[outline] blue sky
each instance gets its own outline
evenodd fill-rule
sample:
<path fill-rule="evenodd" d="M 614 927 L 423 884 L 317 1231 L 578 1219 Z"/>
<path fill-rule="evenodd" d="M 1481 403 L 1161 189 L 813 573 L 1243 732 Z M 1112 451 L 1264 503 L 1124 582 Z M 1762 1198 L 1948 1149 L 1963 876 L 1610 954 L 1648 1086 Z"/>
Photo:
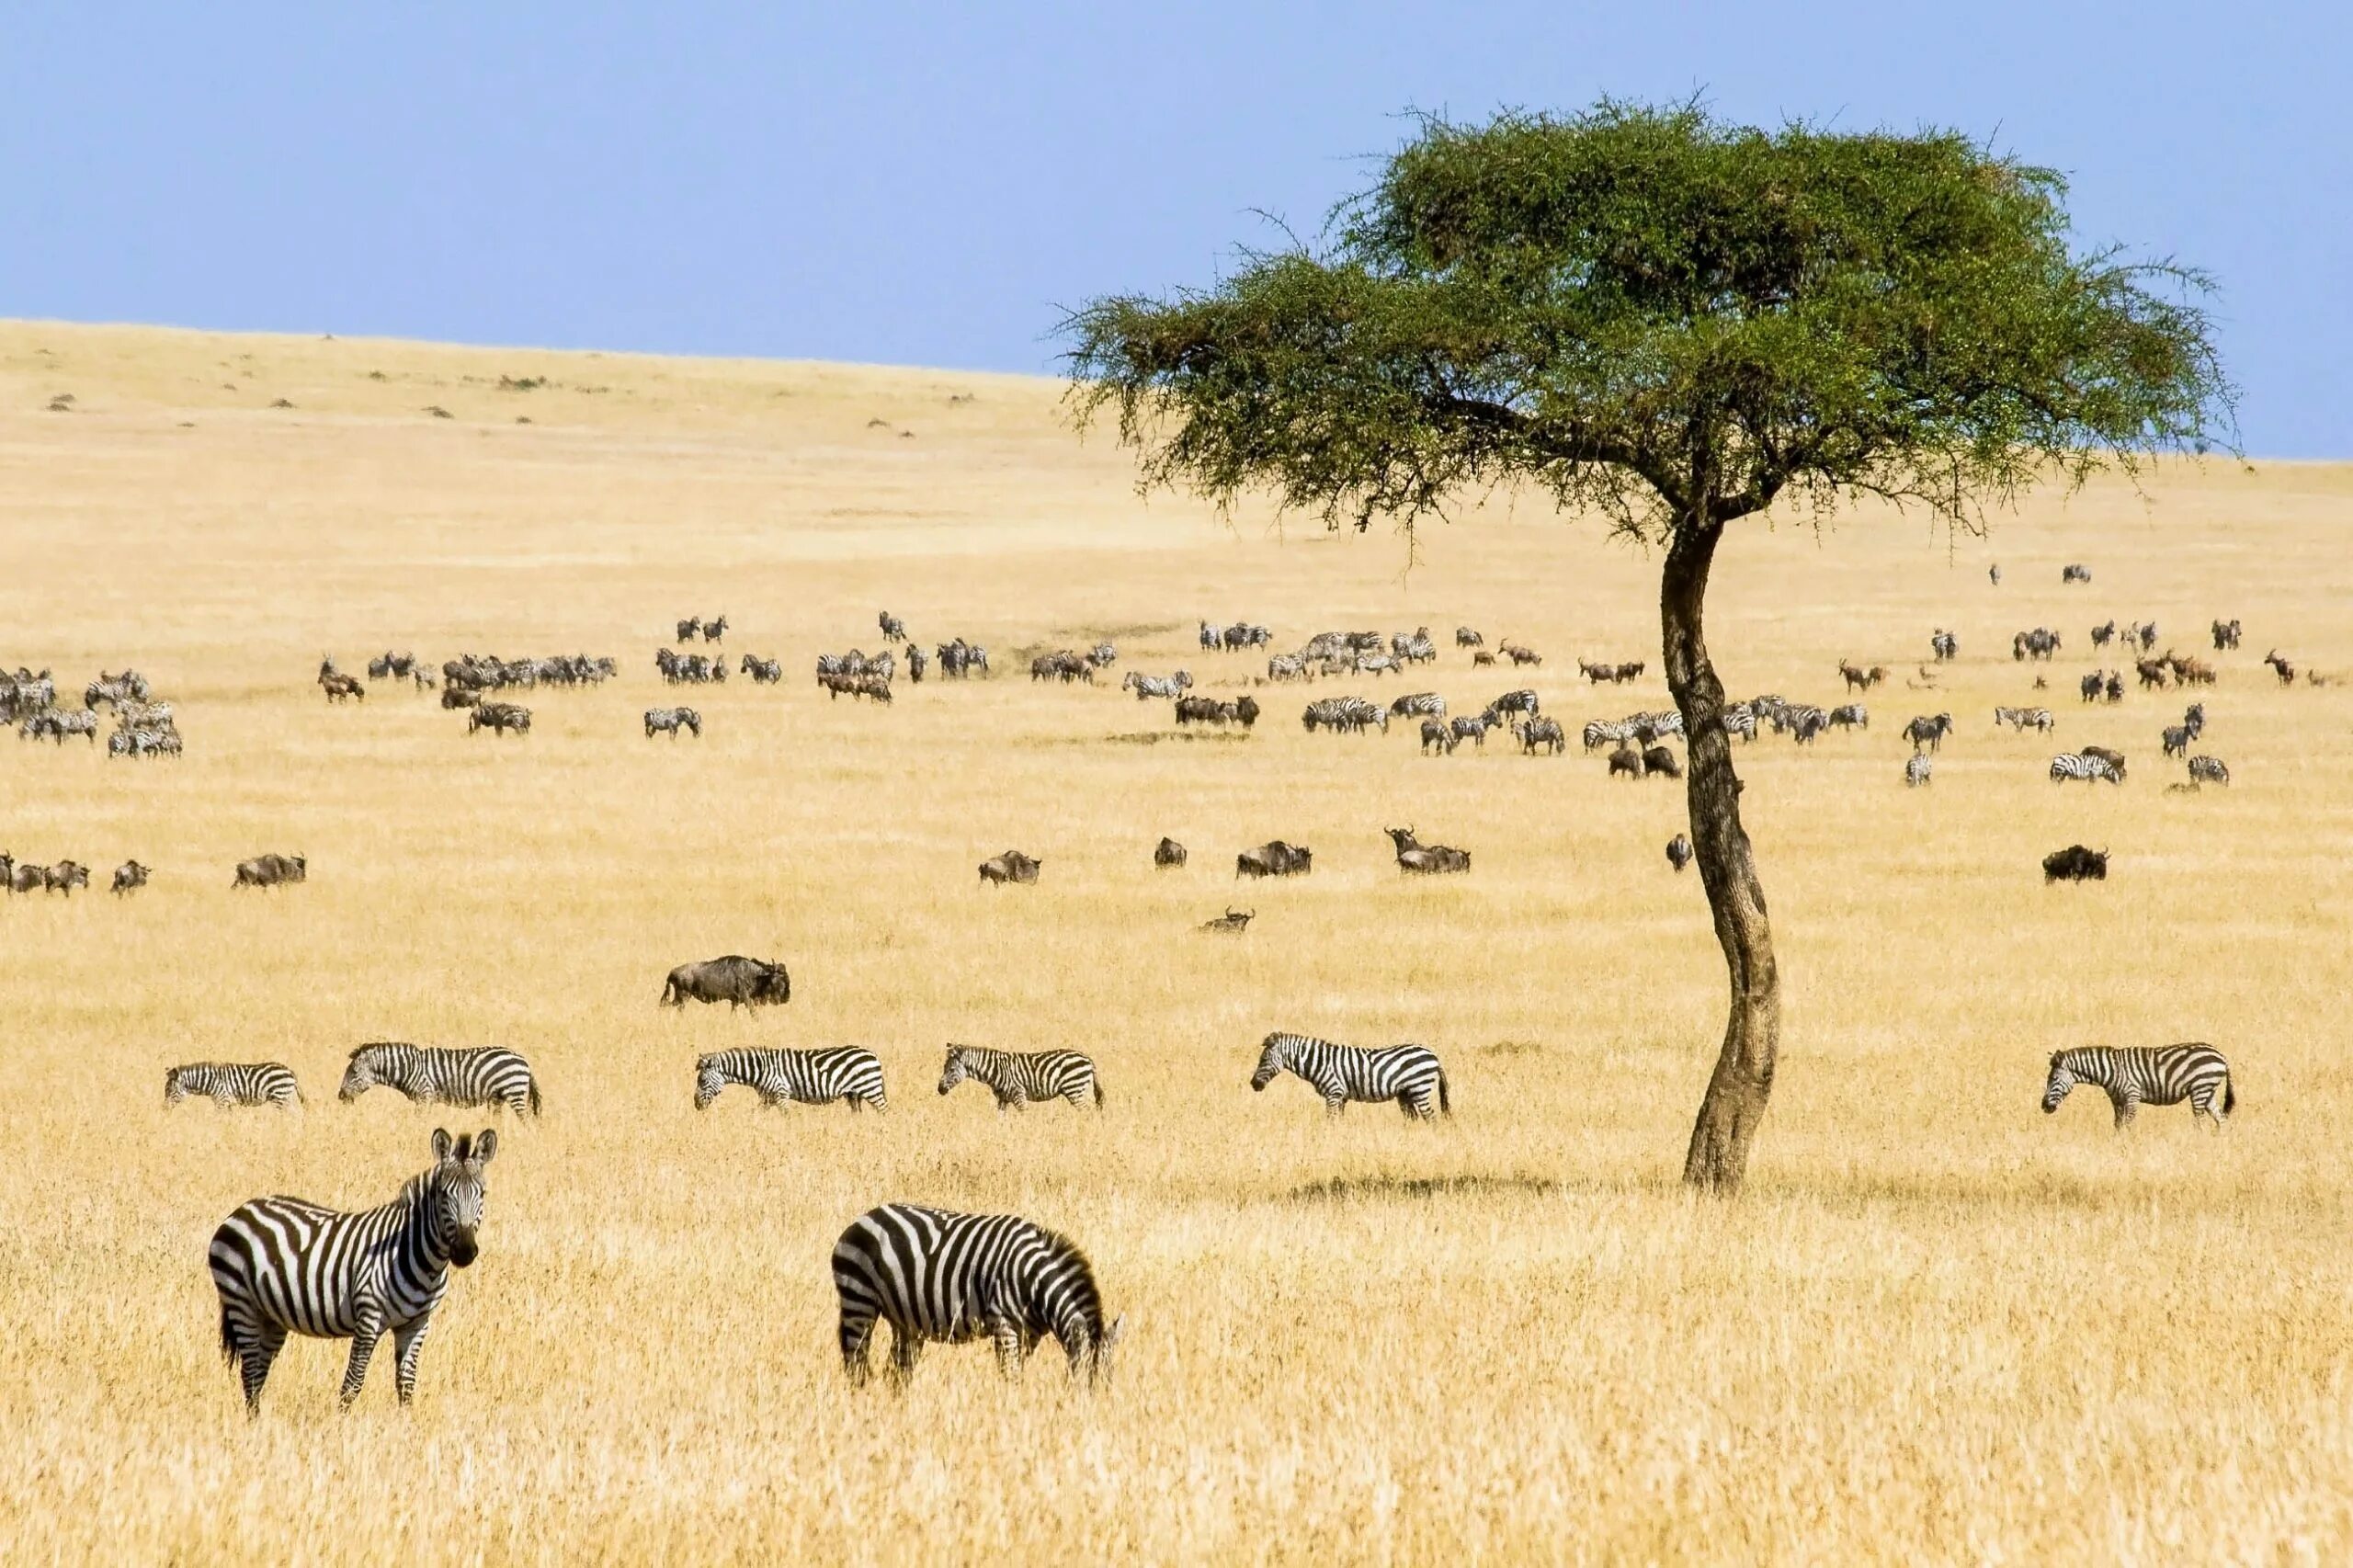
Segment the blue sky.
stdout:
<path fill-rule="evenodd" d="M 1240 243 L 1274 239 L 1256 208 L 1308 231 L 1406 132 L 1398 111 L 1585 106 L 1597 97 L 1707 98 L 1723 116 L 1769 122 L 1794 116 L 1854 127 L 1950 125 L 2070 175 L 2082 235 L 2179 256 L 2219 274 L 2224 352 L 2243 392 L 2245 444 L 2256 455 L 2352 457 L 2353 28 L 2342 6 L 2025 3 L 1598 6 L 1534 0 L 1483 5 L 912 6 L 16 6 L 0 23 L 0 314 L 676 352 L 820 358 L 1020 370 L 1051 369 L 1057 308 L 1096 294 L 1209 279 Z"/>

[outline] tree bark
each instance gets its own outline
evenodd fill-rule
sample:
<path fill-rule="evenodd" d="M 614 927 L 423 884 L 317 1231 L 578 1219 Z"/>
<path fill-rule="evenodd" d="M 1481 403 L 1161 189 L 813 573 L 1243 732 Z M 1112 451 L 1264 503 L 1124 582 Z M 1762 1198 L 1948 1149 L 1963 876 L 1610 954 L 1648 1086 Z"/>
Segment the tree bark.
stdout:
<path fill-rule="evenodd" d="M 1722 523 L 1687 517 L 1677 524 L 1663 571 L 1662 612 L 1665 675 L 1685 727 L 1688 753 L 1687 788 L 1693 849 L 1728 970 L 1730 1006 L 1722 1044 L 1692 1132 L 1684 1170 L 1685 1183 L 1727 1195 L 1737 1190 L 1744 1177 L 1752 1142 L 1769 1100 L 1779 1045 L 1779 989 L 1766 902 L 1737 804 L 1742 786 L 1732 765 L 1731 740 L 1722 723 L 1725 693 L 1707 653 L 1703 631 L 1705 589 Z"/>

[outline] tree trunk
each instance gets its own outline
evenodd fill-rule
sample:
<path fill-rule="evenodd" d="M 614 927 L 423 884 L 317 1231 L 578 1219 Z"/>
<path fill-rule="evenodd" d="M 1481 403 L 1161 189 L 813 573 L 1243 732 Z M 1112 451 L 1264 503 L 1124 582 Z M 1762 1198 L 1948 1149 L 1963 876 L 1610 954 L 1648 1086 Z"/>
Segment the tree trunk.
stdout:
<path fill-rule="evenodd" d="M 1737 803 L 1742 786 L 1732 765 L 1731 740 L 1722 723 L 1725 693 L 1707 653 L 1702 627 L 1706 585 L 1722 524 L 1693 520 L 1677 527 L 1663 572 L 1662 611 L 1665 674 L 1685 728 L 1688 759 L 1687 783 L 1692 845 L 1729 976 L 1729 1016 L 1722 1044 L 1691 1135 L 1683 1174 L 1686 1183 L 1729 1195 L 1742 1183 L 1754 1134 L 1766 1110 L 1777 1062 L 1780 995 L 1766 903 Z"/>

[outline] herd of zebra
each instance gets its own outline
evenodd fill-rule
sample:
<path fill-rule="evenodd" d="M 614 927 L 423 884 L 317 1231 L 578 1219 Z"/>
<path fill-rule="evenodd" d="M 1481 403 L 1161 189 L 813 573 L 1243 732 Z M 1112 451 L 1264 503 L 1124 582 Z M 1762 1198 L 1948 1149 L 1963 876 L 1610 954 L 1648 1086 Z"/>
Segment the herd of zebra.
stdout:
<path fill-rule="evenodd" d="M 213 1233 L 206 1261 L 218 1296 L 220 1344 L 255 1416 L 270 1368 L 291 1335 L 351 1341 L 338 1400 L 347 1409 L 360 1394 L 377 1344 L 392 1335 L 398 1403 L 413 1403 L 423 1343 L 455 1269 L 477 1260 L 485 1204 L 484 1169 L 500 1146 L 495 1129 L 475 1134 L 432 1133 L 433 1165 L 379 1208 L 349 1212 L 288 1197 L 257 1198 L 238 1207 Z M 832 1255 L 844 1370 L 855 1384 L 866 1381 L 869 1344 L 878 1320 L 892 1327 L 892 1374 L 904 1381 L 925 1343 L 989 1339 L 1008 1379 L 1047 1336 L 1057 1340 L 1074 1378 L 1101 1381 L 1121 1320 L 1106 1321 L 1092 1266 L 1070 1240 L 1017 1216 L 965 1214 L 892 1203 L 867 1212 L 844 1232 Z M 1280 1031 L 1265 1038 L 1249 1081 L 1254 1093 L 1288 1072 L 1313 1088 L 1332 1119 L 1351 1103 L 1394 1103 L 1409 1120 L 1452 1115 L 1449 1080 L 1436 1053 L 1417 1044 L 1367 1050 Z M 543 1102 L 536 1077 L 519 1054 L 498 1048 L 452 1050 L 379 1040 L 350 1052 L 337 1098 L 347 1104 L 381 1085 L 417 1102 L 540 1116 Z M 705 1111 L 731 1086 L 750 1089 L 766 1106 L 845 1104 L 853 1112 L 888 1108 L 882 1064 L 870 1051 L 838 1049 L 728 1050 L 697 1056 L 692 1104 Z M 1000 1115 L 1056 1099 L 1101 1111 L 1107 1100 L 1093 1060 L 1072 1050 L 1012 1052 L 949 1043 L 937 1087 L 943 1097 L 968 1081 L 986 1087 Z M 191 1098 L 291 1110 L 304 1103 L 295 1074 L 282 1063 L 193 1062 L 165 1073 L 166 1108 Z"/>
<path fill-rule="evenodd" d="M 111 709 L 115 724 L 106 742 L 108 757 L 177 756 L 184 749 L 172 702 L 156 699 L 146 678 L 133 668 L 118 675 L 103 672 L 85 687 L 80 709 L 59 707 L 54 675 L 46 667 L 38 674 L 22 665 L 13 672 L 0 670 L 0 723 L 16 723 L 22 740 L 50 739 L 62 747 L 68 738 L 81 737 L 96 746 L 100 730 L 99 708 Z"/>

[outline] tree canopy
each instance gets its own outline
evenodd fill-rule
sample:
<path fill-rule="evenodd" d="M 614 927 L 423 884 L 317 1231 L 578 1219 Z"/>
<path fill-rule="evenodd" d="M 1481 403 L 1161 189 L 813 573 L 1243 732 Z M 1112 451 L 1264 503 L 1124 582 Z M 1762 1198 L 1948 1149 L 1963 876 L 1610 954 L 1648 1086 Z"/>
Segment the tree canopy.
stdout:
<path fill-rule="evenodd" d="M 1923 506 L 1965 528 L 2054 464 L 2071 477 L 2154 452 L 2231 444 L 2230 392 L 2211 344 L 2202 274 L 2108 249 L 2073 250 L 2061 176 L 1992 153 L 1961 134 L 1767 131 L 1720 123 L 1697 105 L 1653 108 L 1608 103 L 1576 115 L 1508 114 L 1476 127 L 1427 119 L 1366 191 L 1334 212 L 1322 248 L 1248 255 L 1223 282 L 1164 299 L 1112 295 L 1078 309 L 1065 324 L 1080 422 L 1115 409 L 1120 437 L 1143 452 L 1145 484 L 1183 486 L 1227 502 L 1256 486 L 1332 520 L 1417 519 L 1495 482 L 1534 481 L 1567 507 L 1596 507 L 1625 528 L 1657 539 L 1687 518 L 1723 522 L 1789 496 L 1820 506 L 1862 494 Z"/>

